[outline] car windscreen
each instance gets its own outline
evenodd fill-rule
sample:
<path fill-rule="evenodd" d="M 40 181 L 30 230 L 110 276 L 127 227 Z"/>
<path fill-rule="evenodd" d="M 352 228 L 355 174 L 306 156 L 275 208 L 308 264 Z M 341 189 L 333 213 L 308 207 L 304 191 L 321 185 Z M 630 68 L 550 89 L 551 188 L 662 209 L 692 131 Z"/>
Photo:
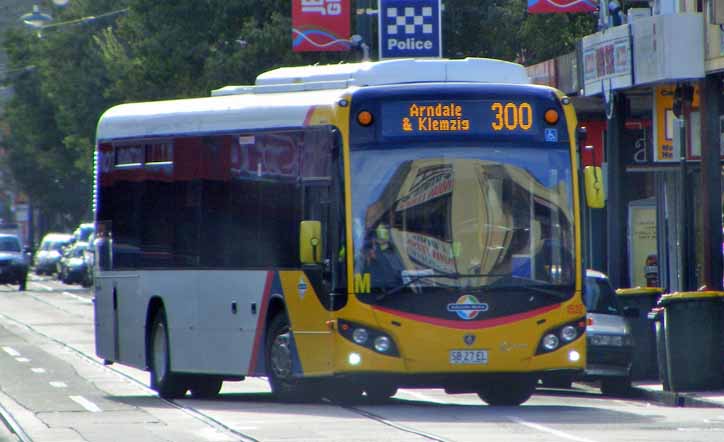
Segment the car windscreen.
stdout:
<path fill-rule="evenodd" d="M 7 238 L 0 238 L 0 251 L 9 252 L 21 252 L 20 242 L 15 238 L 5 237 Z"/>
<path fill-rule="evenodd" d="M 614 314 L 619 314 L 619 309 L 616 299 L 616 295 L 611 285 L 606 279 L 591 277 L 587 277 L 584 290 L 584 301 L 587 311 L 591 313 Z"/>

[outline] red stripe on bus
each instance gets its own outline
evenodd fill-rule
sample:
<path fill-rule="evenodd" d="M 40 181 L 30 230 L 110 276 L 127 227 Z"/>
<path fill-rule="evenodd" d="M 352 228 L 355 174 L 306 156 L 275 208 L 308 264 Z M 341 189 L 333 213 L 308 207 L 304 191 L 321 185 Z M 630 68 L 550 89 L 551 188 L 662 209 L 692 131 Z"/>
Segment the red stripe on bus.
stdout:
<path fill-rule="evenodd" d="M 475 321 L 471 320 L 467 321 L 462 321 L 442 319 L 419 315 L 386 308 L 374 305 L 373 309 L 412 320 L 448 328 L 461 329 L 469 330 L 470 329 L 481 329 L 511 323 L 536 316 L 560 308 L 560 303 L 525 312 L 496 318 Z"/>
<path fill-rule="evenodd" d="M 257 323 L 253 347 L 249 365 L 248 374 L 252 375 L 256 374 L 258 354 L 263 343 L 261 342 L 264 335 L 265 326 L 264 322 L 266 317 L 274 272 L 269 271 L 267 275 Z"/>
<path fill-rule="evenodd" d="M 304 122 L 303 124 L 305 127 L 310 125 L 311 120 L 314 113 L 316 109 L 316 106 L 311 106 L 308 110 L 305 116 Z"/>

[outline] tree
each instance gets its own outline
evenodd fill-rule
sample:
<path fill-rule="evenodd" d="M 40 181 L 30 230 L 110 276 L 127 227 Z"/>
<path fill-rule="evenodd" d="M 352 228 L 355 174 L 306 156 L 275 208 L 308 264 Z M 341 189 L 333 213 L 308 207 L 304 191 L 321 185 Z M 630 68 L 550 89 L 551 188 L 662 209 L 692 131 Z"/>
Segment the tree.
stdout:
<path fill-rule="evenodd" d="M 337 53 L 294 53 L 291 49 L 291 8 L 288 0 L 72 0 L 67 8 L 54 10 L 55 26 L 42 31 L 42 39 L 27 29 L 7 31 L 4 42 L 11 69 L 21 73 L 9 79 L 16 93 L 7 107 L 4 124 L 8 127 L 6 164 L 20 187 L 50 218 L 65 220 L 66 228 L 91 217 L 92 171 L 96 124 L 101 114 L 111 106 L 124 102 L 208 96 L 209 91 L 230 84 L 251 84 L 260 72 L 280 66 L 359 60 L 360 54 L 354 51 Z M 583 15 L 527 15 L 524 0 L 446 0 L 443 21 L 444 57 L 473 56 L 520 60 L 530 64 L 572 51 L 577 40 L 594 29 L 596 17 Z M 358 0 L 352 3 L 366 6 L 368 1 Z M 82 20 L 90 16 L 99 17 L 94 20 Z"/>

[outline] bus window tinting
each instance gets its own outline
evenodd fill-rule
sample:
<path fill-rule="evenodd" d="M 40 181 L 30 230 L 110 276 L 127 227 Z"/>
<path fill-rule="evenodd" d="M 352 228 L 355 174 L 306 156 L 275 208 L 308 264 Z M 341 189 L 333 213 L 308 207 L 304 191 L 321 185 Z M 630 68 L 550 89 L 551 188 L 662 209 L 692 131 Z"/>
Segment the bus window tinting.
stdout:
<path fill-rule="evenodd" d="M 208 137 L 178 138 L 172 144 L 173 160 L 160 165 L 142 163 L 133 167 L 112 165 L 101 171 L 98 220 L 113 219 L 113 268 L 216 268 L 293 267 L 299 265 L 298 250 L 299 223 L 303 216 L 303 179 L 320 178 L 330 174 L 333 137 L 327 128 L 311 130 Z"/>

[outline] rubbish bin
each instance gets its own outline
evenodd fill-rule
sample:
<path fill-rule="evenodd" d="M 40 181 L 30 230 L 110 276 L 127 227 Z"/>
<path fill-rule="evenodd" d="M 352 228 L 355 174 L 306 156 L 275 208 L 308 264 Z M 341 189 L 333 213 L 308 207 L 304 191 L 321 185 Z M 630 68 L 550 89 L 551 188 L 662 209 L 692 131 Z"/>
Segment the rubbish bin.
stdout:
<path fill-rule="evenodd" d="M 654 307 L 648 314 L 648 318 L 654 322 L 656 345 L 656 355 L 658 378 L 662 385 L 664 391 L 670 391 L 670 388 L 668 376 L 665 334 L 664 323 L 664 307 Z"/>
<path fill-rule="evenodd" d="M 722 363 L 724 362 L 724 334 L 721 329 L 724 318 L 724 292 L 703 291 L 699 292 L 680 292 L 662 296 L 661 304 L 664 308 L 664 325 L 666 349 L 666 363 L 670 389 L 674 391 L 690 391 L 716 389 L 724 387 L 724 372 Z"/>
<path fill-rule="evenodd" d="M 631 328 L 634 341 L 634 349 L 631 374 L 634 380 L 658 378 L 658 371 L 655 347 L 656 343 L 654 321 L 648 318 L 648 314 L 658 301 L 663 291 L 661 288 L 651 287 L 636 287 L 616 290 L 618 304 L 624 309 L 628 308 L 637 310 L 638 314 L 634 316 L 626 315 Z"/>

